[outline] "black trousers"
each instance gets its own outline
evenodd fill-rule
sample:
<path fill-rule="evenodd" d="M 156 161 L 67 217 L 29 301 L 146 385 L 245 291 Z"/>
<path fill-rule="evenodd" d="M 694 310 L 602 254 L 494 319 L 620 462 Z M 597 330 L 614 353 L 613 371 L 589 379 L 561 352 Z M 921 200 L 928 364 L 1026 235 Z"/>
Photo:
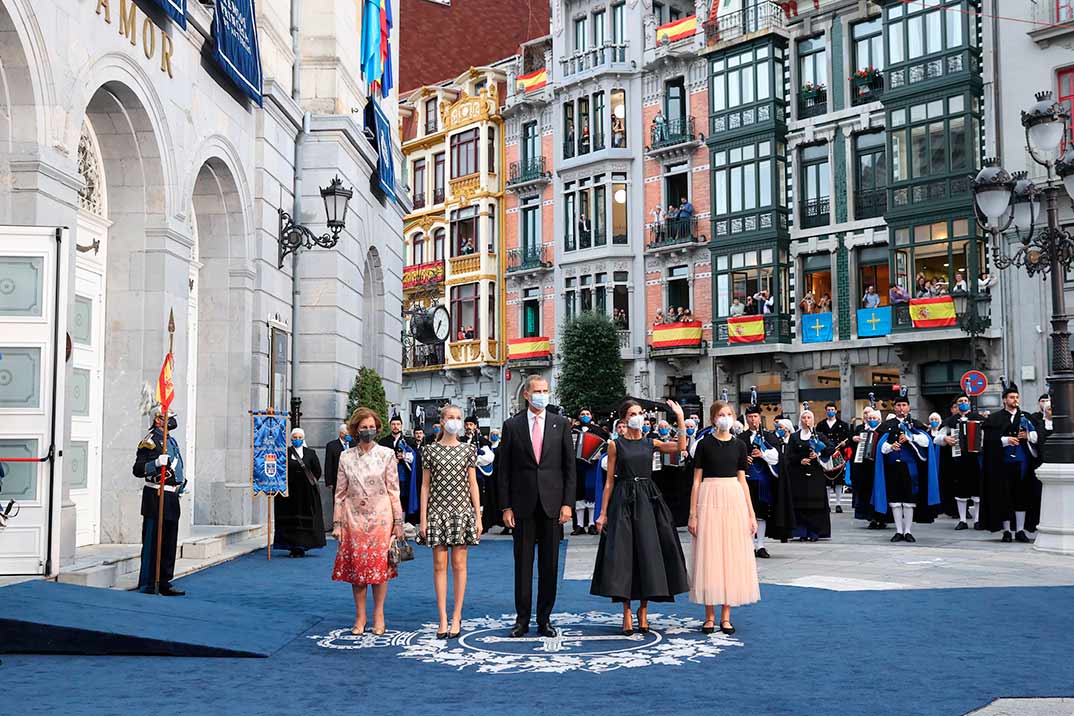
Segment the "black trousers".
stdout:
<path fill-rule="evenodd" d="M 154 585 L 156 557 L 156 544 L 157 536 L 156 531 L 157 517 L 143 517 L 142 550 L 138 586 L 139 590 L 146 591 L 152 590 Z M 176 557 L 179 520 L 167 520 L 163 521 L 163 532 L 161 552 L 160 584 L 162 588 L 170 585 L 173 578 Z"/>
<path fill-rule="evenodd" d="M 539 625 L 549 623 L 557 592 L 559 547 L 562 535 L 562 528 L 559 523 L 557 515 L 549 518 L 538 504 L 532 513 L 523 515 L 516 512 L 513 534 L 516 619 L 518 624 L 529 625 L 532 606 L 534 549 L 536 548 L 538 568 L 537 619 Z"/>

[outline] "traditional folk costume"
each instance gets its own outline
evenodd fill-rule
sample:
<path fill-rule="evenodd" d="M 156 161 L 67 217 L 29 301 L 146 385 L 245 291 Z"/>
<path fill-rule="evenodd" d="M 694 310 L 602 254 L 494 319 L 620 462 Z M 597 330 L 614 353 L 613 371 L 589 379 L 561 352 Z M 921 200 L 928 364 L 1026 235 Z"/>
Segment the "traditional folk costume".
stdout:
<path fill-rule="evenodd" d="M 496 483 L 496 457 L 500 442 L 499 440 L 494 442 L 490 441 L 478 449 L 476 463 L 476 468 L 482 507 L 484 532 L 488 532 L 493 526 L 502 526 L 502 515 L 496 496 L 497 492 Z"/>
<path fill-rule="evenodd" d="M 770 518 L 777 518 L 776 507 L 782 501 L 778 500 L 781 455 L 776 446 L 779 437 L 762 430 L 753 431 L 748 428 L 737 436 L 746 444 L 748 456 L 756 449 L 760 452 L 759 456 L 753 456 L 746 469 L 746 479 L 755 516 L 758 526 L 754 541 L 755 556 L 766 559 L 770 556 L 765 547 L 765 538 Z M 747 409 L 747 414 L 761 412 L 755 408 Z"/>
<path fill-rule="evenodd" d="M 842 452 L 845 459 L 849 458 L 848 454 L 851 449 L 846 446 L 850 443 L 851 433 L 850 427 L 846 422 L 839 419 L 833 411 L 832 415 L 821 421 L 815 426 L 815 431 L 822 436 L 828 443 Z M 832 491 L 835 498 L 835 513 L 843 513 L 842 503 L 845 486 L 845 469 L 836 473 L 827 475 L 828 485 Z"/>
<path fill-rule="evenodd" d="M 1011 526 L 1013 518 L 1015 532 L 1014 540 L 1025 543 L 1030 541 L 1025 531 L 1036 531 L 1040 513 L 1041 485 L 1034 472 L 1042 462 L 1039 449 L 1039 428 L 1024 411 L 1002 409 L 989 415 L 985 423 L 983 493 L 982 513 L 985 526 L 991 532 L 1003 531 L 1002 542 L 1012 542 Z M 1017 436 L 1022 430 L 1027 434 L 1026 440 L 1018 441 Z M 1009 387 L 1004 391 L 1004 398 L 1009 393 L 1017 388 Z"/>
<path fill-rule="evenodd" d="M 183 462 L 178 443 L 173 435 L 169 434 L 167 442 L 167 465 L 165 469 L 163 522 L 158 524 L 160 512 L 159 489 L 162 469 L 157 459 L 164 454 L 163 429 L 153 426 L 139 444 L 132 470 L 133 475 L 144 480 L 141 499 L 141 515 L 143 519 L 141 560 L 138 583 L 139 590 L 145 593 L 153 593 L 156 574 L 156 555 L 157 529 L 162 530 L 160 560 L 160 595 L 181 596 L 184 592 L 172 586 L 176 556 L 180 513 L 180 497 L 186 485 Z M 178 423 L 174 414 L 169 414 L 169 430 L 174 430 Z M 159 405 L 151 413 L 151 420 L 160 414 Z"/>
<path fill-rule="evenodd" d="M 878 438 L 880 445 L 874 473 L 873 506 L 878 513 L 886 513 L 890 507 L 896 530 L 890 542 L 916 542 L 911 530 L 917 511 L 917 522 L 931 523 L 933 519 L 930 507 L 940 503 L 938 480 L 938 449 L 924 425 L 908 416 L 904 419 L 893 418 L 882 424 Z M 906 435 L 907 439 L 899 449 L 895 449 L 901 435 Z M 905 396 L 895 402 L 905 402 Z"/>
<path fill-rule="evenodd" d="M 321 465 L 315 451 L 304 443 L 299 446 L 289 446 L 287 454 L 288 492 L 286 496 L 278 495 L 273 499 L 275 520 L 273 543 L 273 549 L 289 550 L 292 557 L 303 557 L 307 550 L 326 546 L 325 529 L 318 481 L 321 477 Z"/>
<path fill-rule="evenodd" d="M 821 538 L 830 538 L 831 532 L 826 476 L 819 462 L 831 456 L 834 448 L 814 431 L 803 428 L 790 435 L 786 451 L 786 461 L 797 527 L 793 533 L 804 541 L 814 542 Z M 811 451 L 818 456 L 803 466 L 802 460 L 808 459 Z"/>
<path fill-rule="evenodd" d="M 391 448 L 397 455 L 397 467 L 399 482 L 399 490 L 400 502 L 406 513 L 406 521 L 416 525 L 420 517 L 420 488 L 419 477 L 420 457 L 415 445 L 401 433 L 397 435 L 389 435 L 378 441 L 379 445 Z M 398 420 L 397 416 L 392 420 Z"/>
<path fill-rule="evenodd" d="M 598 484 L 602 475 L 599 453 L 591 459 L 576 458 L 576 498 L 572 516 L 573 524 L 572 535 L 588 533 L 595 535 L 597 532 L 595 527 Z M 576 448 L 586 434 L 591 433 L 605 442 L 608 438 L 608 432 L 590 420 L 579 420 L 579 426 L 572 430 Z"/>
<path fill-rule="evenodd" d="M 955 530 L 969 529 L 968 521 L 975 523 L 979 521 L 980 516 L 982 469 L 983 454 L 980 450 L 972 451 L 971 430 L 983 430 L 983 416 L 969 409 L 969 404 L 965 403 L 966 410 L 959 409 L 959 413 L 944 420 L 935 440 L 939 446 L 939 477 L 942 493 L 949 492 L 955 503 L 959 520 Z M 953 445 L 948 444 L 947 437 L 958 441 Z M 973 513 L 969 511 L 969 501 L 973 500 Z M 971 427 L 971 421 L 977 423 Z"/>
<path fill-rule="evenodd" d="M 878 445 L 878 436 L 879 420 L 875 425 L 863 424 L 857 435 L 854 451 L 846 466 L 846 472 L 853 489 L 853 502 L 855 519 L 868 521 L 867 529 L 883 529 L 887 527 L 886 514 L 877 512 L 874 508 L 872 502 Z"/>

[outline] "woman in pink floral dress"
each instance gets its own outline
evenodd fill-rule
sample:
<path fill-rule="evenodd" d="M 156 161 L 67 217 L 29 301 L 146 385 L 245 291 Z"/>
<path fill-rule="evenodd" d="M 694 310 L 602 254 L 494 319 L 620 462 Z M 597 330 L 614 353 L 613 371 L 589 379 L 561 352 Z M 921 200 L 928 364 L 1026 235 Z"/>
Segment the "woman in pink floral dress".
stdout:
<path fill-rule="evenodd" d="M 351 632 L 356 635 L 363 633 L 366 626 L 366 585 L 372 585 L 374 602 L 373 633 L 379 635 L 385 632 L 384 607 L 388 580 L 397 577 L 397 568 L 388 564 L 388 553 L 393 537 L 403 539 L 403 514 L 399 498 L 399 485 L 396 456 L 391 448 L 376 444 L 375 439 L 381 430 L 381 420 L 373 410 L 363 407 L 355 411 L 348 423 L 349 432 L 357 443 L 357 447 L 341 453 L 335 495 L 333 535 L 339 542 L 332 580 L 352 583 L 357 616 Z"/>

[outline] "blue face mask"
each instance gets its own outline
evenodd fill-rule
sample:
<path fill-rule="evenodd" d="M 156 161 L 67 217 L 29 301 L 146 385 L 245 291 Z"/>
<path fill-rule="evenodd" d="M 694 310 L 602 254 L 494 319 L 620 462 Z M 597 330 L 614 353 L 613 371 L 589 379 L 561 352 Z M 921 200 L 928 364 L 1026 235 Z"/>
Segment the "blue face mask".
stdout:
<path fill-rule="evenodd" d="M 782 428 L 777 428 L 775 432 L 778 437 L 782 438 L 786 436 L 786 431 Z"/>
<path fill-rule="evenodd" d="M 687 436 L 692 436 L 695 434 L 696 430 L 695 428 L 691 427 L 687 428 L 686 427 L 686 432 Z"/>
<path fill-rule="evenodd" d="M 880 421 L 876 419 L 871 419 L 867 422 L 869 427 L 874 429 L 878 427 L 880 423 Z"/>
<path fill-rule="evenodd" d="M 582 415 L 580 419 L 580 423 L 588 425 L 591 421 L 591 416 L 586 415 Z"/>
<path fill-rule="evenodd" d="M 661 436 L 667 436 L 670 432 L 668 428 L 663 427 L 658 429 L 658 431 Z"/>
<path fill-rule="evenodd" d="M 645 434 L 649 433 L 652 427 L 648 424 L 644 424 L 642 428 L 642 433 Z"/>
<path fill-rule="evenodd" d="M 348 434 L 343 437 L 343 441 L 348 444 L 352 441 L 352 437 Z"/>
<path fill-rule="evenodd" d="M 958 410 L 961 412 L 969 412 L 970 408 L 970 403 L 966 402 L 959 402 L 958 405 Z"/>
<path fill-rule="evenodd" d="M 439 434 L 440 432 L 440 428 L 438 425 L 433 427 L 433 433 L 435 434 Z"/>
<path fill-rule="evenodd" d="M 836 411 L 834 410 L 829 409 L 828 411 L 827 409 L 827 417 L 832 418 L 836 417 Z"/>
<path fill-rule="evenodd" d="M 934 429 L 936 429 L 940 427 L 941 423 L 939 420 L 932 420 L 934 421 L 930 421 L 930 426 Z"/>
<path fill-rule="evenodd" d="M 295 448 L 302 447 L 304 441 L 303 439 L 295 438 L 296 439 L 292 439 L 292 444 Z"/>

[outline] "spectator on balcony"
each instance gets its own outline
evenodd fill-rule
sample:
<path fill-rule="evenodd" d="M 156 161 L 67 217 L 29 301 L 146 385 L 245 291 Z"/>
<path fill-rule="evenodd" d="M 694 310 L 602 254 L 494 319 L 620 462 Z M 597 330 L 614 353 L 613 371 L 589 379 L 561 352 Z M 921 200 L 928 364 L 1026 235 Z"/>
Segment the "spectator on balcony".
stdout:
<path fill-rule="evenodd" d="M 591 246 L 591 225 L 585 213 L 581 213 L 579 217 L 577 231 L 581 246 L 584 248 Z"/>
<path fill-rule="evenodd" d="M 656 114 L 653 119 L 652 141 L 655 146 L 668 140 L 668 133 L 667 122 L 661 111 L 658 109 Z"/>
<path fill-rule="evenodd" d="M 815 312 L 822 313 L 831 312 L 831 298 L 829 293 L 824 293 L 820 299 L 817 305 L 817 311 Z"/>
<path fill-rule="evenodd" d="M 465 331 L 465 340 L 475 340 L 475 331 L 473 326 L 468 326 Z"/>
<path fill-rule="evenodd" d="M 615 309 L 613 312 L 613 322 L 618 330 L 628 330 L 628 323 L 625 309 Z"/>
<path fill-rule="evenodd" d="M 680 316 L 680 321 L 686 323 L 695 321 L 692 312 L 689 308 L 684 308 Z"/>
<path fill-rule="evenodd" d="M 670 306 L 666 313 L 666 317 L 665 322 L 671 324 L 678 322 L 678 309 L 674 306 Z"/>
<path fill-rule="evenodd" d="M 799 310 L 801 314 L 811 314 L 817 312 L 816 302 L 812 292 L 807 292 L 799 304 Z"/>
<path fill-rule="evenodd" d="M 732 317 L 745 315 L 745 306 L 741 301 L 739 296 L 735 295 L 732 299 L 729 313 Z"/>
<path fill-rule="evenodd" d="M 580 135 L 580 153 L 588 153 L 590 150 L 590 136 L 588 124 L 583 124 Z"/>
<path fill-rule="evenodd" d="M 933 281 L 930 279 L 925 280 L 923 285 L 919 285 L 918 290 L 916 294 L 916 298 L 930 298 L 936 296 L 935 286 Z"/>
<path fill-rule="evenodd" d="M 745 315 L 756 315 L 758 312 L 758 304 L 753 296 L 751 295 L 746 297 L 743 313 Z"/>
<path fill-rule="evenodd" d="M 460 255 L 469 255 L 475 253 L 475 247 L 472 239 L 468 238 L 463 241 L 460 247 Z"/>
<path fill-rule="evenodd" d="M 774 308 L 774 297 L 772 297 L 768 290 L 760 290 L 754 297 L 758 304 L 759 312 L 764 315 L 768 315 L 772 313 Z"/>
<path fill-rule="evenodd" d="M 995 286 L 998 282 L 998 277 L 992 275 L 987 272 L 981 272 L 979 275 L 977 288 L 979 293 L 989 296 L 991 288 Z"/>
<path fill-rule="evenodd" d="M 626 146 L 625 129 L 624 120 L 613 115 L 611 120 L 612 142 L 612 146 L 616 148 L 621 148 Z"/>
<path fill-rule="evenodd" d="M 893 305 L 898 304 L 904 304 L 909 302 L 910 298 L 909 294 L 897 284 L 893 282 L 889 289 L 889 303 Z"/>
<path fill-rule="evenodd" d="M 967 284 L 964 275 L 961 271 L 956 271 L 954 284 L 951 290 L 951 293 L 964 293 L 968 292 Z"/>
<path fill-rule="evenodd" d="M 682 237 L 688 237 L 690 234 L 690 223 L 695 214 L 695 210 L 691 202 L 685 196 L 680 199 L 680 203 L 677 214 L 679 227 L 679 235 Z"/>
<path fill-rule="evenodd" d="M 929 289 L 927 285 L 927 280 L 923 273 L 919 272 L 915 279 L 915 287 L 914 296 L 917 298 L 921 298 L 926 297 Z"/>
<path fill-rule="evenodd" d="M 875 285 L 869 283 L 866 287 L 865 293 L 862 299 L 862 307 L 868 309 L 879 307 L 880 303 L 880 299 L 879 295 L 876 291 Z"/>
<path fill-rule="evenodd" d="M 654 243 L 660 243 L 667 239 L 666 225 L 667 219 L 667 212 L 657 204 L 650 212 L 652 223 L 654 238 Z"/>
<path fill-rule="evenodd" d="M 653 321 L 653 325 L 660 325 L 666 322 L 665 321 L 664 314 L 662 310 L 658 310 L 655 316 Z"/>

